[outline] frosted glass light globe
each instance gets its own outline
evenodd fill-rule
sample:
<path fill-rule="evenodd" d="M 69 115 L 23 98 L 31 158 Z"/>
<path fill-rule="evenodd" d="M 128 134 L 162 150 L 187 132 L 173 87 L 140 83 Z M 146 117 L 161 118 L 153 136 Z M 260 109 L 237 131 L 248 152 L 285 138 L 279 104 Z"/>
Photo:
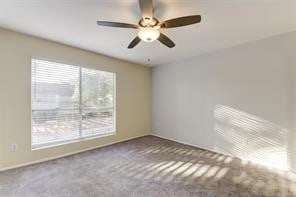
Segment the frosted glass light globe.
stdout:
<path fill-rule="evenodd" d="M 152 42 L 156 40 L 160 35 L 160 34 L 159 30 L 151 27 L 145 27 L 147 28 L 143 28 L 139 30 L 138 35 L 140 39 L 146 42 Z"/>

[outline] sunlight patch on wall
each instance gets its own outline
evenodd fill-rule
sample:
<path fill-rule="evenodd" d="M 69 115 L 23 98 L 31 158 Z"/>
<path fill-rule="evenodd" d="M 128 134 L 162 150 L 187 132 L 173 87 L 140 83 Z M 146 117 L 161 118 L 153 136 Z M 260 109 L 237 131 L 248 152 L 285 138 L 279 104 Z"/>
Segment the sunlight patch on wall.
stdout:
<path fill-rule="evenodd" d="M 288 163 L 287 140 L 288 130 L 282 127 L 261 118 L 227 106 L 217 105 L 214 112 L 215 120 L 215 133 L 219 139 L 215 143 L 215 148 L 217 151 L 226 153 L 248 160 L 276 168 L 287 170 L 288 168 Z"/>

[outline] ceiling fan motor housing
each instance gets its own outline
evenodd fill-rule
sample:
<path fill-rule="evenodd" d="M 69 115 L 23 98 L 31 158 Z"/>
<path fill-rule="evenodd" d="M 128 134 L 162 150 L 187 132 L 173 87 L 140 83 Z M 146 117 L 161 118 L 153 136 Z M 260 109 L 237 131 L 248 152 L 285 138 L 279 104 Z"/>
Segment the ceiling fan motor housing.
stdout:
<path fill-rule="evenodd" d="M 153 19 L 149 18 L 145 19 L 141 18 L 138 24 L 140 25 L 138 26 L 145 27 L 153 27 L 159 24 L 159 21 L 155 18 L 151 18 Z"/>

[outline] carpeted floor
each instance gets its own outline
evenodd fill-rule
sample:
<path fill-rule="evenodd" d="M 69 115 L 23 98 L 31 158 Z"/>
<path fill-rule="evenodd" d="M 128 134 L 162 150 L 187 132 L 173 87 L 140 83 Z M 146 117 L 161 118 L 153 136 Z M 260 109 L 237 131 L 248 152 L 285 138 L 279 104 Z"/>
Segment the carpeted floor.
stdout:
<path fill-rule="evenodd" d="M 277 171 L 219 154 L 151 136 L 148 136 L 75 155 L 43 163 L 21 168 L 0 173 L 0 197 L 12 196 L 19 197 L 139 197 L 185 197 L 189 196 L 208 197 L 229 197 L 244 196 L 248 197 L 265 196 L 273 196 L 277 197 L 296 196 L 296 175 L 286 172 Z"/>

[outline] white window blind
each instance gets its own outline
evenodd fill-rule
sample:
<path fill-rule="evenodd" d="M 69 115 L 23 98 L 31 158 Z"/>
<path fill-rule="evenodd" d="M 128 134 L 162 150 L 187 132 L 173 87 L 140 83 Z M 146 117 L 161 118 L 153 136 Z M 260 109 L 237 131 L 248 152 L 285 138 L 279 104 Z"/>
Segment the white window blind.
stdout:
<path fill-rule="evenodd" d="M 31 85 L 32 95 L 32 148 L 36 147 L 89 137 L 103 135 L 115 132 L 115 73 L 101 71 L 75 66 L 33 59 L 32 62 L 32 81 Z"/>

